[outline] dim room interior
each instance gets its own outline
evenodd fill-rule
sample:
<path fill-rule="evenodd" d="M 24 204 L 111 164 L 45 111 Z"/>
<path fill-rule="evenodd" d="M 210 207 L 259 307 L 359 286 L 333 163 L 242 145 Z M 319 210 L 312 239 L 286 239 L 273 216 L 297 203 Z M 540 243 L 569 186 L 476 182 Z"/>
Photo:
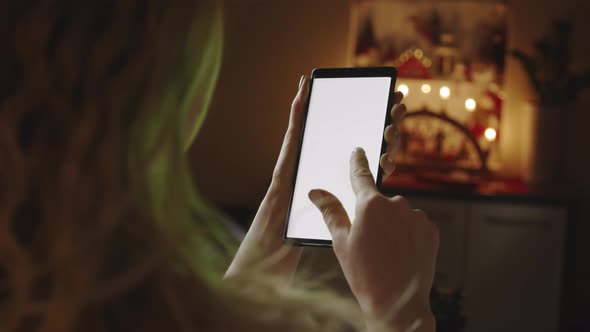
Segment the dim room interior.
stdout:
<path fill-rule="evenodd" d="M 196 185 L 208 201 L 221 208 L 246 230 L 267 188 L 287 124 L 289 110 L 300 76 L 320 67 L 393 66 L 398 69 L 397 90 L 404 92 L 408 113 L 401 127 L 401 142 L 395 174 L 383 181 L 381 188 L 385 194 L 406 196 L 414 207 L 424 210 L 439 227 L 441 240 L 431 300 L 439 331 L 590 331 L 590 240 L 590 137 L 590 45 L 588 41 L 590 2 L 584 0 L 468 0 L 462 1 L 410 0 L 245 0 L 225 3 L 224 58 L 211 110 L 202 130 L 190 150 Z M 306 248 L 304 268 L 319 273 L 338 268 L 331 249 Z M 346 292 L 346 283 L 336 277 L 333 286 Z"/>

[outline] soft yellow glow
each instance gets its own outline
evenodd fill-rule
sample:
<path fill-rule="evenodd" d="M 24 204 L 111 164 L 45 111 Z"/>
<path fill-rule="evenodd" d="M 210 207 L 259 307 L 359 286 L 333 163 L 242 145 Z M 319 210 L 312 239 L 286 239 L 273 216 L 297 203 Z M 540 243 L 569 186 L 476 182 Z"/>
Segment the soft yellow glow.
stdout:
<path fill-rule="evenodd" d="M 500 90 L 499 85 L 495 83 L 490 83 L 488 87 L 488 88 L 491 92 L 498 93 Z"/>
<path fill-rule="evenodd" d="M 428 68 L 431 67 L 432 63 L 433 62 L 429 59 L 427 58 L 423 60 L 423 65 Z"/>
<path fill-rule="evenodd" d="M 400 84 L 398 87 L 398 91 L 402 92 L 404 96 L 407 96 L 409 93 L 409 87 L 405 84 Z"/>
<path fill-rule="evenodd" d="M 449 98 L 451 94 L 451 89 L 446 86 L 444 86 L 440 88 L 440 95 L 443 99 L 447 99 Z"/>
<path fill-rule="evenodd" d="M 496 139 L 497 133 L 495 129 L 491 128 L 487 128 L 484 133 L 486 139 L 491 142 L 492 141 L 493 141 Z"/>
<path fill-rule="evenodd" d="M 415 49 L 414 52 L 414 57 L 418 59 L 421 59 L 422 58 L 424 54 L 422 50 L 420 49 Z"/>
<path fill-rule="evenodd" d="M 476 108 L 476 103 L 474 99 L 470 98 L 465 101 L 465 106 L 468 111 L 473 112 Z"/>
<path fill-rule="evenodd" d="M 423 84 L 421 87 L 421 91 L 426 94 L 430 93 L 431 91 L 431 86 L 428 84 Z"/>

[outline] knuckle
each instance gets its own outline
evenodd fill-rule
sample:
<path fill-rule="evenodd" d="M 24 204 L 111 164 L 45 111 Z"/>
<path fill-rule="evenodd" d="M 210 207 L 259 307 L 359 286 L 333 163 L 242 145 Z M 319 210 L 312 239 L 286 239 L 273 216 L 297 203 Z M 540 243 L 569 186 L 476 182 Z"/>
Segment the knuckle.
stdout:
<path fill-rule="evenodd" d="M 356 178 L 371 177 L 372 179 L 372 175 L 369 169 L 364 167 L 359 167 L 361 168 L 358 168 L 351 170 L 351 176 Z"/>
<path fill-rule="evenodd" d="M 379 209 L 385 205 L 387 203 L 385 198 L 379 194 L 375 193 L 371 193 L 371 194 L 364 195 L 363 197 L 359 199 L 359 203 L 361 210 L 368 211 L 374 210 L 375 209 Z"/>
<path fill-rule="evenodd" d="M 423 210 L 419 209 L 414 209 L 413 212 L 418 219 L 420 220 L 427 221 L 428 219 L 426 214 Z"/>
<path fill-rule="evenodd" d="M 382 196 L 377 194 L 370 194 L 369 196 L 368 194 L 367 205 L 370 206 L 382 205 L 383 201 Z"/>
<path fill-rule="evenodd" d="M 329 226 L 332 226 L 335 222 L 337 208 L 335 205 L 335 203 L 331 202 L 322 207 L 321 212 L 323 217 Z"/>
<path fill-rule="evenodd" d="M 293 110 L 297 110 L 301 108 L 302 106 L 302 98 L 301 98 L 298 96 L 294 98 L 292 102 L 291 107 Z"/>
<path fill-rule="evenodd" d="M 392 197 L 391 200 L 396 207 L 406 209 L 410 209 L 411 206 L 409 200 L 404 197 L 400 195 L 399 195 Z"/>
<path fill-rule="evenodd" d="M 285 185 L 283 180 L 279 178 L 275 179 L 273 175 L 273 180 L 272 180 L 267 192 L 267 197 L 278 197 L 283 195 L 285 191 Z"/>
<path fill-rule="evenodd" d="M 273 172 L 271 180 L 271 188 L 274 187 L 281 187 L 285 181 L 285 172 L 282 167 L 277 167 Z"/>

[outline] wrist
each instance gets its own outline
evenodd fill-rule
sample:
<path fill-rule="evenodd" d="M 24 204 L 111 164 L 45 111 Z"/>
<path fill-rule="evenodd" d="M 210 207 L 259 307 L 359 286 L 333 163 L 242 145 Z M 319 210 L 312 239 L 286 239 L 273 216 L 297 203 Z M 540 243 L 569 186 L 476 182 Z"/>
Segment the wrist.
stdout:
<path fill-rule="evenodd" d="M 400 332 L 434 332 L 436 327 L 435 319 L 428 303 L 425 305 L 415 305 L 408 303 L 398 310 L 372 308 L 362 305 L 362 309 L 365 314 L 369 331 L 382 332 L 389 331 Z"/>

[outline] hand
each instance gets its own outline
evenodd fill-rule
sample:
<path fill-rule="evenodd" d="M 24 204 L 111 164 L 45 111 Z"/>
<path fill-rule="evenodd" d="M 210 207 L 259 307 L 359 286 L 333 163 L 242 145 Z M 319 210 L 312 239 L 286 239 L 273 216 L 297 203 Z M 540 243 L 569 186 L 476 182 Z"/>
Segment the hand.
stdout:
<path fill-rule="evenodd" d="M 356 148 L 351 157 L 350 168 L 351 185 L 356 196 L 356 214 L 352 223 L 338 198 L 325 190 L 315 189 L 309 192 L 309 198 L 320 210 L 333 238 L 333 248 L 345 276 L 364 313 L 368 316 L 369 322 L 386 322 L 387 326 L 400 331 L 414 330 L 421 331 L 434 331 L 434 322 L 429 303 L 429 296 L 433 280 L 436 256 L 438 249 L 438 229 L 421 210 L 412 210 L 408 201 L 400 195 L 389 199 L 378 192 L 363 149 Z"/>
<path fill-rule="evenodd" d="M 252 269 L 252 264 L 261 263 L 261 258 L 267 258 L 263 263 L 268 271 L 289 279 L 294 275 L 302 252 L 302 248 L 289 246 L 283 243 L 284 229 L 293 188 L 293 179 L 301 135 L 304 115 L 309 86 L 309 80 L 303 75 L 300 80 L 299 90 L 292 104 L 289 124 L 272 178 L 271 184 L 247 234 L 225 276 L 230 277 L 248 269 Z"/>
<path fill-rule="evenodd" d="M 265 262 L 267 270 L 289 279 L 294 275 L 303 249 L 284 245 L 283 240 L 284 229 L 291 195 L 293 188 L 292 182 L 302 130 L 305 104 L 308 96 L 309 84 L 307 77 L 301 76 L 299 90 L 292 104 L 289 124 L 272 178 L 271 184 L 248 232 L 238 251 L 226 273 L 226 277 L 230 277 L 244 270 L 252 268 L 251 264 L 260 263 L 262 257 L 272 257 Z M 395 167 L 392 161 L 387 159 L 394 154 L 397 147 L 397 125 L 405 115 L 406 107 L 400 103 L 403 98 L 402 92 L 396 92 L 394 96 L 394 105 L 390 113 L 392 117 L 392 124 L 385 129 L 384 134 L 385 139 L 388 144 L 386 152 L 381 158 L 380 162 L 386 176 L 390 175 Z"/>
<path fill-rule="evenodd" d="M 387 143 L 386 153 L 381 156 L 380 160 L 380 164 L 384 172 L 383 181 L 392 174 L 395 169 L 394 156 L 399 146 L 399 133 L 398 126 L 406 113 L 406 108 L 405 104 L 401 104 L 404 96 L 400 91 L 394 93 L 394 105 L 391 111 L 391 117 L 392 119 L 391 124 L 386 127 L 384 131 L 384 138 Z"/>

